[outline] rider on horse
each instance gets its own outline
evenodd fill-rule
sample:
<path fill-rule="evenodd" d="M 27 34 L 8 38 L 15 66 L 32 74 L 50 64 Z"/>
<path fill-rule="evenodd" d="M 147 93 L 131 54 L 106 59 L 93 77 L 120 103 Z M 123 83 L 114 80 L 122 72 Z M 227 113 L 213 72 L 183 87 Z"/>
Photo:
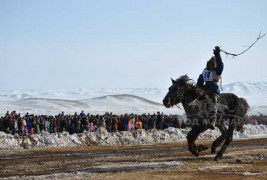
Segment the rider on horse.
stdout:
<path fill-rule="evenodd" d="M 209 117 L 209 121 L 207 125 L 208 128 L 213 129 L 215 128 L 216 119 L 217 115 L 217 104 L 218 98 L 220 94 L 220 89 L 218 84 L 219 82 L 220 77 L 223 71 L 224 65 L 221 58 L 220 53 L 220 49 L 217 45 L 213 51 L 214 55 L 207 63 L 206 67 L 200 75 L 197 82 L 197 85 L 204 88 L 204 90 L 208 93 L 210 100 L 211 98 L 211 102 L 209 105 L 208 113 L 213 115 L 211 116 L 213 117 Z"/>

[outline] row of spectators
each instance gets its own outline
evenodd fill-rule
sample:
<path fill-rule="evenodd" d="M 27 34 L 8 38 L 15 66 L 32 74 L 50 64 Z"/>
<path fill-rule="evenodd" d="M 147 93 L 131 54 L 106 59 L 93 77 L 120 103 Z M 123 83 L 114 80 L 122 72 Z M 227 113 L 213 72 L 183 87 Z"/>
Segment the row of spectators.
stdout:
<path fill-rule="evenodd" d="M 74 115 L 65 115 L 63 112 L 55 116 L 37 115 L 26 113 L 26 115 L 22 116 L 14 111 L 10 113 L 8 111 L 5 116 L 0 118 L 0 131 L 4 131 L 6 133 L 16 134 L 23 135 L 31 135 L 42 132 L 55 133 L 67 131 L 71 134 L 76 133 L 80 133 L 85 131 L 90 132 L 94 132 L 97 128 L 101 127 L 105 127 L 108 132 L 124 131 L 128 131 L 138 129 L 143 129 L 147 130 L 152 129 L 164 129 L 170 127 L 180 128 L 185 125 L 182 124 L 182 120 L 181 116 L 173 115 L 165 115 L 162 113 L 158 112 L 154 114 L 148 114 L 138 115 L 134 114 L 114 115 L 111 113 L 106 113 L 103 115 L 94 115 L 88 114 L 86 115 L 83 111 L 79 114 L 75 113 Z"/>
<path fill-rule="evenodd" d="M 6 133 L 24 135 L 32 135 L 36 133 L 46 132 L 51 133 L 56 133 L 64 131 L 68 131 L 70 134 L 77 133 L 81 133 L 85 131 L 90 132 L 94 132 L 100 127 L 105 127 L 108 132 L 124 131 L 128 131 L 138 129 L 143 129 L 147 130 L 152 129 L 163 129 L 171 127 L 178 128 L 182 128 L 186 127 L 186 123 L 184 123 L 182 116 L 176 115 L 165 115 L 159 112 L 152 114 L 148 114 L 138 115 L 134 114 L 114 115 L 111 113 L 106 113 L 103 115 L 94 115 L 88 114 L 86 115 L 83 111 L 79 114 L 75 113 L 74 115 L 65 115 L 63 112 L 55 116 L 40 115 L 36 115 L 27 113 L 23 116 L 22 116 L 14 111 L 10 113 L 8 111 L 5 116 L 0 118 L 0 130 Z M 267 116 L 260 115 L 258 116 L 247 116 L 246 120 L 246 124 L 255 124 L 253 125 L 262 124 L 267 125 Z"/>
<path fill-rule="evenodd" d="M 267 125 L 267 116 L 266 116 L 262 114 L 259 115 L 247 116 L 247 124 L 251 124 L 256 125 L 260 124 Z"/>

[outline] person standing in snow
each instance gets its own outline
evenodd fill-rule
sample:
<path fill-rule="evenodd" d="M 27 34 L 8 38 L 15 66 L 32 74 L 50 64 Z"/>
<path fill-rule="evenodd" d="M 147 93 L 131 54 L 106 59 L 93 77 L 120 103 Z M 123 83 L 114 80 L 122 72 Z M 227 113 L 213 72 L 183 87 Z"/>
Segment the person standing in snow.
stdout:
<path fill-rule="evenodd" d="M 29 134 L 31 136 L 35 135 L 34 134 L 34 128 L 31 128 Z"/>
<path fill-rule="evenodd" d="M 84 111 L 82 110 L 80 114 L 80 116 L 84 117 L 85 115 Z"/>
<path fill-rule="evenodd" d="M 163 118 L 161 114 L 159 113 L 161 112 L 157 112 L 156 125 L 156 129 L 161 130 L 162 128 L 162 118 Z"/>
<path fill-rule="evenodd" d="M 140 117 L 138 116 L 136 120 L 136 125 L 137 129 L 142 129 L 142 125 L 143 125 L 141 121 L 140 122 Z"/>

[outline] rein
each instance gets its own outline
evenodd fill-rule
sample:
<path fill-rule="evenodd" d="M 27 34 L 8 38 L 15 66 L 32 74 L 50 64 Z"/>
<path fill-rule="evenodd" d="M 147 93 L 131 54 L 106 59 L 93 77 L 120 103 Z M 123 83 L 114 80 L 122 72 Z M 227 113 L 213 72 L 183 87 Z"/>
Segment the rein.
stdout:
<path fill-rule="evenodd" d="M 186 113 L 186 111 L 190 106 L 194 104 L 197 99 L 197 98 L 192 101 L 188 103 L 186 99 L 184 97 L 185 96 L 180 96 L 183 98 L 179 99 L 182 101 L 185 100 L 186 101 L 187 107 L 182 109 L 179 105 L 178 107 L 178 103 L 174 105 L 180 109 L 185 111 Z M 170 99 L 171 97 L 176 103 L 178 100 L 178 98 L 172 95 L 170 95 Z"/>
<path fill-rule="evenodd" d="M 177 104 L 175 106 L 177 106 L 179 109 L 183 110 L 181 107 L 179 107 Z M 185 109 L 184 110 L 185 110 Z"/>

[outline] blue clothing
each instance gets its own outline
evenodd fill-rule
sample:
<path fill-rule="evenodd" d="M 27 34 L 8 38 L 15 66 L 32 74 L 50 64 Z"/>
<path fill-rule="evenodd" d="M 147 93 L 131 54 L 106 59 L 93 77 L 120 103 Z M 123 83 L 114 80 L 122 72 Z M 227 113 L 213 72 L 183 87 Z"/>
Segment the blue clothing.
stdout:
<path fill-rule="evenodd" d="M 208 93 L 213 94 L 220 94 L 220 89 L 217 83 L 218 82 L 210 81 L 206 81 L 205 83 L 203 76 L 203 74 L 200 74 L 199 79 L 198 77 L 197 84 L 199 86 L 203 86 L 204 84 L 204 88 Z M 220 53 L 215 53 L 216 62 L 216 66 L 215 71 L 216 75 L 219 76 L 222 74 L 224 67 L 224 65 L 221 58 Z"/>
<path fill-rule="evenodd" d="M 27 129 L 29 133 L 32 127 L 32 123 L 29 119 L 26 123 Z"/>

